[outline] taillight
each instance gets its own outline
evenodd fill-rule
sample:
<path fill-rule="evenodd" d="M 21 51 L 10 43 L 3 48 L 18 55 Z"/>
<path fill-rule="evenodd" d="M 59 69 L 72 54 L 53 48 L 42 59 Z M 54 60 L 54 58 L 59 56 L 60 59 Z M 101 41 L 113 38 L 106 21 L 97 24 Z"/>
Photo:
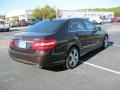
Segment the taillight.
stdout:
<path fill-rule="evenodd" d="M 15 45 L 15 41 L 16 40 L 12 39 L 10 41 L 10 47 L 14 47 Z"/>
<path fill-rule="evenodd" d="M 46 50 L 53 49 L 56 45 L 57 41 L 54 39 L 47 39 L 49 40 L 43 39 L 35 39 L 33 43 L 32 44 L 32 49 L 37 50 Z"/>

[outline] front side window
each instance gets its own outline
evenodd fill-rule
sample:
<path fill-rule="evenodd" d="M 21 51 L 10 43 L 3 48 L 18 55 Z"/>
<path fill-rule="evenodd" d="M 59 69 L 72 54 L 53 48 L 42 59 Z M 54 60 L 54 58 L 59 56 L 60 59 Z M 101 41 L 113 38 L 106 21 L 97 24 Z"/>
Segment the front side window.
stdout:
<path fill-rule="evenodd" d="M 72 21 L 70 25 L 69 29 L 74 31 L 77 30 L 85 30 L 86 27 L 85 27 L 84 23 L 80 20 L 75 20 L 77 21 Z"/>
<path fill-rule="evenodd" d="M 95 30 L 95 25 L 87 20 L 84 20 L 84 24 L 86 25 L 87 29 L 87 30 L 91 30 L 91 32 L 94 28 Z"/>

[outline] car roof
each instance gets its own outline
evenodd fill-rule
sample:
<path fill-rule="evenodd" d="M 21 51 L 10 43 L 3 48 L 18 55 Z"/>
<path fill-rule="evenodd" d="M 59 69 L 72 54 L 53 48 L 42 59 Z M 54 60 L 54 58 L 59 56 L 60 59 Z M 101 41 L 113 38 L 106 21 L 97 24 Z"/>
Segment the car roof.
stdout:
<path fill-rule="evenodd" d="M 84 18 L 59 18 L 57 19 L 52 19 L 55 20 L 69 20 L 80 19 L 82 20 Z"/>
<path fill-rule="evenodd" d="M 79 18 L 60 18 L 56 19 L 44 20 L 42 21 L 64 21 L 65 22 L 73 20 L 77 20 L 77 19 L 81 20 L 85 20 L 87 19 Z"/>

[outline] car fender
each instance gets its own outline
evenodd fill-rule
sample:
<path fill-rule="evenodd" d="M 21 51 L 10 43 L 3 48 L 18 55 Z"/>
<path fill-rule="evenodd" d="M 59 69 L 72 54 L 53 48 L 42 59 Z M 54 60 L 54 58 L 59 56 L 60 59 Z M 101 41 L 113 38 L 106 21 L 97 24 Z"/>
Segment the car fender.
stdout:
<path fill-rule="evenodd" d="M 69 48 L 76 47 L 80 50 L 78 43 L 77 44 L 76 40 L 72 40 L 74 41 L 68 42 L 67 47 L 67 52 L 71 49 Z"/>

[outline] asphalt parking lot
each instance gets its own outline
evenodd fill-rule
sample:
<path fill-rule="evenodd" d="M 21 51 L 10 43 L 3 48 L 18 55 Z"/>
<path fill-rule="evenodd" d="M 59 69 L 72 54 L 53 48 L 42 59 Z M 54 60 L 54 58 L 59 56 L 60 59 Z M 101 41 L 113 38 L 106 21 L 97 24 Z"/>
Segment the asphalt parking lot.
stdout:
<path fill-rule="evenodd" d="M 17 62 L 10 59 L 8 54 L 9 40 L 12 35 L 19 32 L 23 31 L 28 27 L 22 28 L 13 28 L 8 32 L 0 32 L 0 90 L 120 90 L 120 23 L 108 23 L 110 24 L 105 24 L 101 26 L 104 29 L 108 32 L 109 36 L 109 46 L 108 48 L 104 50 L 102 49 L 98 49 L 85 55 L 86 56 L 81 57 L 82 62 L 79 66 L 74 69 L 70 70 L 65 70 L 63 67 L 57 66 L 53 68 L 43 69 L 38 68 L 32 65 L 29 65 Z"/>

